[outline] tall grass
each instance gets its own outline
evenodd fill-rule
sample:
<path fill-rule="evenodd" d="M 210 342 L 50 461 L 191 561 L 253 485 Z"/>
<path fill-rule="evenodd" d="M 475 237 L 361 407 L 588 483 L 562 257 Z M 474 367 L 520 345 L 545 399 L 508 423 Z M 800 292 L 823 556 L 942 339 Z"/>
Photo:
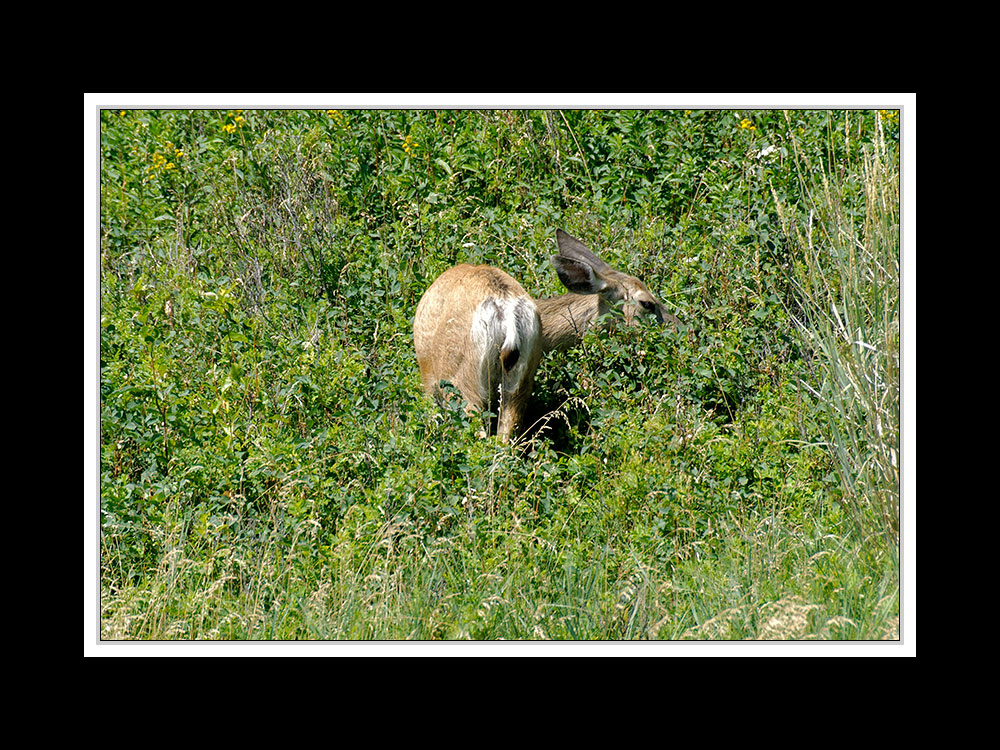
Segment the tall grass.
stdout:
<path fill-rule="evenodd" d="M 825 444 L 833 457 L 844 505 L 859 528 L 886 551 L 897 554 L 900 528 L 900 259 L 899 172 L 898 154 L 890 154 L 878 115 L 878 139 L 862 147 L 859 170 L 837 171 L 826 163 L 811 163 L 793 136 L 792 143 L 803 186 L 801 204 L 789 207 L 774 195 L 785 233 L 797 248 L 799 261 L 792 266 L 791 279 L 800 308 L 792 318 L 814 356 L 817 368 L 812 382 L 801 381 L 824 414 Z"/>
<path fill-rule="evenodd" d="M 778 111 L 147 111 L 104 111 L 101 121 L 101 637 L 107 640 L 476 639 L 869 639 L 898 636 L 898 570 L 892 563 L 899 532 L 899 170 L 891 135 L 884 137 L 871 113 L 798 112 L 795 127 Z M 458 261 L 503 266 L 540 296 L 559 290 L 547 258 L 560 225 L 648 283 L 686 324 L 683 332 L 641 327 L 596 333 L 575 350 L 545 359 L 535 388 L 541 430 L 513 449 L 479 435 L 481 424 L 458 410 L 440 409 L 421 394 L 411 337 L 412 311 L 435 275 Z"/>

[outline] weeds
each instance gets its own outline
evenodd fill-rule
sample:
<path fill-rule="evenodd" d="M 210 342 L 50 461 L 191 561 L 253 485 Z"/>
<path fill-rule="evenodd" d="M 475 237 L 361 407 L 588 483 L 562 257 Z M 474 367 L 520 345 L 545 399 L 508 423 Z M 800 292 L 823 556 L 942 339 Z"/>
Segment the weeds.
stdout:
<path fill-rule="evenodd" d="M 843 504 L 861 529 L 875 526 L 871 539 L 893 554 L 899 542 L 900 338 L 899 170 L 896 155 L 888 152 L 879 115 L 877 140 L 861 148 L 860 196 L 852 196 L 849 185 L 821 164 L 811 173 L 815 175 L 803 198 L 809 208 L 808 223 L 793 230 L 801 261 L 794 266 L 792 281 L 802 316 L 790 315 L 816 357 L 820 375 L 815 384 L 802 381 L 823 413 L 824 443 L 832 454 L 842 490 Z M 806 163 L 806 157 L 798 152 L 797 158 Z M 862 214 L 862 223 L 852 217 Z"/>
<path fill-rule="evenodd" d="M 898 117 L 868 112 L 652 111 L 107 110 L 101 112 L 100 551 L 101 638 L 109 640 L 403 640 L 874 639 L 898 637 L 899 355 Z M 534 431 L 513 447 L 482 436 L 481 421 L 422 397 L 409 332 L 416 301 L 436 275 L 455 262 L 487 262 L 513 273 L 533 295 L 559 292 L 548 258 L 557 225 L 585 239 L 620 267 L 639 274 L 685 324 L 677 333 L 642 327 L 590 333 L 581 348 L 545 359 L 537 376 Z"/>

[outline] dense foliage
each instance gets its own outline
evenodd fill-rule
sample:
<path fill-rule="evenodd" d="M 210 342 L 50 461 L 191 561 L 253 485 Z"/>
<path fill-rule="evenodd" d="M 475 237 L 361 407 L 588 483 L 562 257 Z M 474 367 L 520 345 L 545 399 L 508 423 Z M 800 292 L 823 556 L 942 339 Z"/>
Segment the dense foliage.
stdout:
<path fill-rule="evenodd" d="M 100 111 L 100 612 L 103 639 L 722 639 L 898 637 L 899 256 L 898 111 L 307 111 Z M 591 334 L 578 349 L 544 359 L 535 392 L 540 428 L 514 448 L 481 436 L 481 421 L 430 403 L 420 391 L 410 331 L 415 304 L 436 275 L 458 261 L 484 262 L 504 268 L 538 297 L 561 292 L 549 260 L 557 226 L 580 238 L 613 264 L 641 278 L 685 324 L 679 332 L 646 326 Z"/>

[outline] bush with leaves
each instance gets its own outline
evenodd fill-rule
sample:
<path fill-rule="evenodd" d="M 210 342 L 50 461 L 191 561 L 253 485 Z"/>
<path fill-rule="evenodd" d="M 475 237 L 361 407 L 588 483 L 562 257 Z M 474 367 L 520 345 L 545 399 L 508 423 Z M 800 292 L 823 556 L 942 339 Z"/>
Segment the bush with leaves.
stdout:
<path fill-rule="evenodd" d="M 898 615 L 898 468 L 898 212 L 898 115 L 869 111 L 110 110 L 101 112 L 101 362 L 101 613 L 104 638 L 482 638 L 632 638 L 884 637 Z M 410 331 L 415 303 L 439 272 L 460 261 L 503 267 L 538 297 L 562 292 L 549 260 L 556 226 L 580 237 L 613 264 L 642 278 L 684 323 L 678 331 L 646 326 L 591 332 L 579 348 L 543 359 L 536 386 L 532 432 L 513 448 L 482 436 L 483 419 L 431 403 L 421 394 Z M 764 627 L 787 614 L 792 628 Z"/>

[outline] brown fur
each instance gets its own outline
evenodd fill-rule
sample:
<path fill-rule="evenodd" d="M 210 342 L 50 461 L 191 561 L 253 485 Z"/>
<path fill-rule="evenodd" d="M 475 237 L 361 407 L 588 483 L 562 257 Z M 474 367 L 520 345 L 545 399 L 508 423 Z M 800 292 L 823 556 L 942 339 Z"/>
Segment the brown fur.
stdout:
<path fill-rule="evenodd" d="M 559 254 L 550 258 L 569 294 L 534 301 L 514 278 L 494 267 L 462 264 L 443 272 L 425 292 L 416 309 L 413 330 L 415 347 L 425 393 L 441 399 L 440 380 L 450 381 L 466 399 L 469 410 L 499 409 L 498 433 L 505 441 L 519 433 L 540 358 L 545 351 L 567 349 L 579 342 L 598 317 L 609 311 L 614 303 L 621 302 L 626 324 L 634 324 L 642 316 L 650 316 L 660 323 L 677 321 L 639 279 L 611 268 L 573 237 L 557 229 Z"/>

